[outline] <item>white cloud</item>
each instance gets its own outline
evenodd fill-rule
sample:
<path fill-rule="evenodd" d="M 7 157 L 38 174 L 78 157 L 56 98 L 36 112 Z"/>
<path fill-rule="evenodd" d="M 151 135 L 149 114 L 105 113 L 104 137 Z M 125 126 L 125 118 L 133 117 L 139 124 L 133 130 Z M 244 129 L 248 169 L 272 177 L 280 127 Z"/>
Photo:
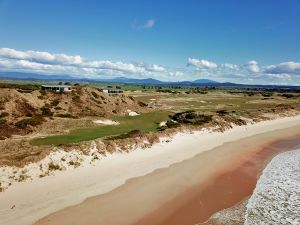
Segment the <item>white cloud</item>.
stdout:
<path fill-rule="evenodd" d="M 166 70 L 163 66 L 154 64 L 152 65 L 145 66 L 147 67 L 145 68 L 149 71 L 154 72 L 165 72 Z"/>
<path fill-rule="evenodd" d="M 233 70 L 239 70 L 239 66 L 235 64 L 225 63 L 226 64 L 222 64 L 222 68 L 223 67 Z"/>
<path fill-rule="evenodd" d="M 173 71 L 175 72 L 171 72 L 167 73 L 170 75 L 168 76 L 175 77 L 182 77 L 186 74 L 184 72 L 180 71 Z"/>
<path fill-rule="evenodd" d="M 252 60 L 248 62 L 243 66 L 251 72 L 256 73 L 260 72 L 260 69 L 257 62 L 254 60 Z"/>
<path fill-rule="evenodd" d="M 218 81 L 225 82 L 245 83 L 260 84 L 276 84 L 274 83 L 282 84 L 283 82 L 292 84 L 293 85 L 300 84 L 300 80 L 295 75 L 300 74 L 300 63 L 293 62 L 283 63 L 276 65 L 260 67 L 257 62 L 258 61 L 253 60 L 241 65 L 239 65 L 228 63 L 220 64 L 220 66 L 214 67 L 213 65 L 211 68 L 209 63 L 200 60 L 194 59 L 189 58 L 188 65 L 194 65 L 197 69 L 192 70 L 190 74 L 194 79 L 205 78 L 213 79 Z"/>
<path fill-rule="evenodd" d="M 11 62 L 8 60 L 6 60 L 0 59 L 0 67 L 11 67 Z"/>
<path fill-rule="evenodd" d="M 156 23 L 154 19 L 149 19 L 143 24 L 139 23 L 135 20 L 132 24 L 132 28 L 139 29 L 150 29 L 154 27 Z"/>
<path fill-rule="evenodd" d="M 52 54 L 47 52 L 31 51 L 18 51 L 13 49 L 7 48 L 1 48 L 0 51 L 0 57 L 19 60 L 27 60 L 36 62 L 41 63 L 54 64 L 75 65 L 81 64 L 83 62 L 83 58 L 79 56 L 71 56 L 64 54 Z"/>
<path fill-rule="evenodd" d="M 277 74 L 295 74 L 300 75 L 300 64 L 299 62 L 295 62 L 291 61 L 289 62 L 285 62 L 275 65 L 271 65 L 266 67 L 265 71 L 266 73 Z"/>
<path fill-rule="evenodd" d="M 287 74 L 267 74 L 265 75 L 272 78 L 283 79 L 290 79 L 293 77 L 291 75 Z"/>
<path fill-rule="evenodd" d="M 186 64 L 194 66 L 199 69 L 213 69 L 218 67 L 216 63 L 209 61 L 205 60 L 201 59 L 203 60 L 192 58 L 188 58 L 188 63 Z"/>
<path fill-rule="evenodd" d="M 146 74 L 149 72 L 143 67 L 137 66 L 131 63 L 115 62 L 107 60 L 103 61 L 94 61 L 86 62 L 82 63 L 82 67 L 99 69 L 108 70 L 112 70 L 121 71 L 127 73 L 142 74 Z"/>
<path fill-rule="evenodd" d="M 154 19 L 150 19 L 144 24 L 143 28 L 145 28 L 145 29 L 154 27 L 155 23 L 155 20 Z"/>
<path fill-rule="evenodd" d="M 24 70 L 32 72 L 46 73 L 50 74 L 61 73 L 80 76 L 92 75 L 96 76 L 100 75 L 111 76 L 115 75 L 116 76 L 149 76 L 155 73 L 162 74 L 167 72 L 163 66 L 155 64 L 135 63 L 127 63 L 119 61 L 100 60 L 92 61 L 85 60 L 80 56 L 75 56 L 63 54 L 52 54 L 47 52 L 31 51 L 19 51 L 8 48 L 0 48 L 0 70 L 11 69 Z"/>

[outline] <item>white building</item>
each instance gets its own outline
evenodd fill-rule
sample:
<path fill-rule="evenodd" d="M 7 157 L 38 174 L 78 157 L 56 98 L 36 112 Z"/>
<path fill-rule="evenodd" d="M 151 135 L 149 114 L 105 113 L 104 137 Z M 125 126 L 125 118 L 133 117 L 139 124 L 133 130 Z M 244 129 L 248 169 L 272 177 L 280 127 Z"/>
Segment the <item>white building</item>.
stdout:
<path fill-rule="evenodd" d="M 123 90 L 119 89 L 111 88 L 107 88 L 109 89 L 103 89 L 104 94 L 105 93 L 112 94 L 118 94 L 123 93 Z"/>
<path fill-rule="evenodd" d="M 60 92 L 68 92 L 72 91 L 72 87 L 67 85 L 42 85 L 41 88 L 41 90 L 47 91 Z"/>

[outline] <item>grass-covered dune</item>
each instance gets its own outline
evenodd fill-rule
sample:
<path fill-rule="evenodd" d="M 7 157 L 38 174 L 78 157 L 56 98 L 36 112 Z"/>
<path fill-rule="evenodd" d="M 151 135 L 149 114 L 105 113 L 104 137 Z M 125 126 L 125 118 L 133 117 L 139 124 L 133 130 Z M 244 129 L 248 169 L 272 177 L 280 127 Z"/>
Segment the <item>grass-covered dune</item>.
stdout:
<path fill-rule="evenodd" d="M 87 128 L 73 130 L 66 134 L 35 138 L 31 140 L 31 144 L 36 145 L 57 145 L 74 143 L 84 141 L 92 140 L 97 138 L 108 137 L 112 136 L 125 134 L 133 130 L 139 130 L 144 132 L 148 132 L 155 131 L 158 127 L 160 122 L 167 120 L 169 113 L 165 111 L 157 111 L 155 112 L 145 113 L 138 116 L 120 116 L 113 118 L 113 119 L 121 123 L 116 126 L 106 125 L 106 126 Z"/>

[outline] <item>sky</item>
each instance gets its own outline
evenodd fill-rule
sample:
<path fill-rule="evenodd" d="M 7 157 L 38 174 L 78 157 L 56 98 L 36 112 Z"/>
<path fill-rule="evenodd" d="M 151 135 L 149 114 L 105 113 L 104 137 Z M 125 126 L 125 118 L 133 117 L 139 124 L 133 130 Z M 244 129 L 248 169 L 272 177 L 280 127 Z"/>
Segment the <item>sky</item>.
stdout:
<path fill-rule="evenodd" d="M 68 75 L 85 78 L 108 78 L 124 76 L 132 78 L 152 78 L 169 81 L 177 81 L 203 79 L 209 79 L 221 82 L 231 82 L 251 84 L 287 84 L 300 85 L 300 0 L 179 0 L 175 1 L 167 0 L 49 0 L 0 0 L 0 71 L 11 71 L 37 73 L 49 75 Z"/>

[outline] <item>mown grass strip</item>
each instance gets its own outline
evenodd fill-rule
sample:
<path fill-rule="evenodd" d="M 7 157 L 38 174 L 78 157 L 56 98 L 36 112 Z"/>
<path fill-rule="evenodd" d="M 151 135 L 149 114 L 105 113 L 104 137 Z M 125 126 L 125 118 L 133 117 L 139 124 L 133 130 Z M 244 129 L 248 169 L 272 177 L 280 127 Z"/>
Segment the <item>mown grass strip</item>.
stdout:
<path fill-rule="evenodd" d="M 113 118 L 121 123 L 120 125 L 114 126 L 110 125 L 98 127 L 78 129 L 71 131 L 67 134 L 61 135 L 57 135 L 39 138 L 32 139 L 30 143 L 33 145 L 59 145 L 68 144 L 91 140 L 99 138 L 112 136 L 124 134 L 129 132 L 133 130 L 138 130 L 146 132 L 150 132 L 155 131 L 159 125 L 159 123 L 163 121 L 168 119 L 169 112 L 157 111 L 159 112 L 153 112 L 142 114 L 138 116 L 126 116 Z"/>

